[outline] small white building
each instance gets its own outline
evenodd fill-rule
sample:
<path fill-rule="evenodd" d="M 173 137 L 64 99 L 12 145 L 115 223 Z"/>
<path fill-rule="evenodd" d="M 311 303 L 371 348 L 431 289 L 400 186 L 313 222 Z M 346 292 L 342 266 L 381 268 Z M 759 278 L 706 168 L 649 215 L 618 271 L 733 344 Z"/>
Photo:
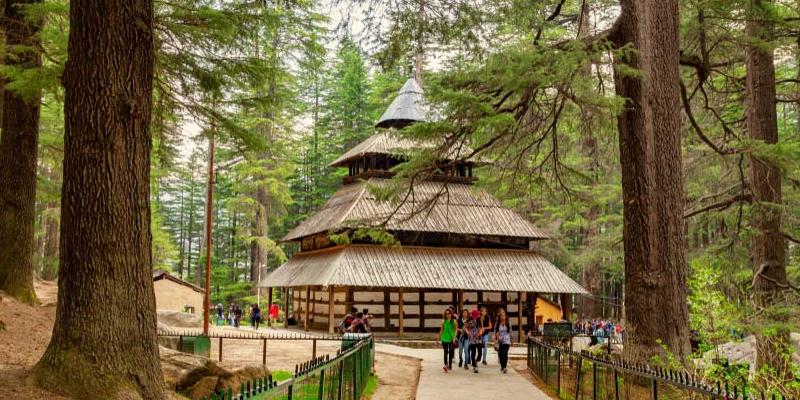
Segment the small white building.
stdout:
<path fill-rule="evenodd" d="M 204 291 L 202 288 L 173 276 L 167 272 L 162 270 L 153 270 L 153 282 L 156 300 L 156 309 L 182 312 L 186 312 L 194 314 L 201 314 L 203 309 Z"/>

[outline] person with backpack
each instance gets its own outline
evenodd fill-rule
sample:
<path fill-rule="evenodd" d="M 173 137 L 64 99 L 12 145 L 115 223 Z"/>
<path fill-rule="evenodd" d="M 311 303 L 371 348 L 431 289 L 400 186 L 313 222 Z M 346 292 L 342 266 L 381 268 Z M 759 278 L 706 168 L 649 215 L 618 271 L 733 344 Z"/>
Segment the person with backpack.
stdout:
<path fill-rule="evenodd" d="M 261 319 L 261 311 L 259 306 L 257 303 L 252 306 L 251 317 L 251 326 L 256 330 L 258 330 Z"/>
<path fill-rule="evenodd" d="M 352 332 L 352 326 L 358 312 L 357 307 L 351 307 L 350 311 L 347 313 L 339 325 L 339 329 L 342 333 L 347 332 Z"/>
<path fill-rule="evenodd" d="M 507 374 L 508 355 L 510 347 L 512 343 L 512 328 L 507 315 L 504 310 L 500 310 L 498 316 L 498 321 L 494 328 L 495 341 L 497 344 L 497 349 L 500 366 L 502 372 Z"/>
<path fill-rule="evenodd" d="M 480 310 L 479 323 L 480 333 L 483 339 L 483 343 L 482 352 L 478 354 L 478 360 L 481 361 L 484 366 L 488 365 L 487 363 L 488 347 L 490 336 L 490 334 L 493 330 L 493 324 L 490 315 L 489 315 L 487 307 L 483 306 Z"/>
<path fill-rule="evenodd" d="M 369 333 L 369 328 L 366 321 L 364 314 L 362 312 L 358 312 L 355 316 L 351 323 L 349 331 L 352 332 L 361 334 L 364 333 Z"/>
<path fill-rule="evenodd" d="M 443 367 L 445 374 L 452 369 L 452 364 L 454 353 L 454 345 L 456 345 L 456 339 L 457 323 L 453 317 L 452 308 L 445 309 L 443 320 L 440 326 L 439 337 L 442 344 L 444 355 L 444 365 Z"/>
<path fill-rule="evenodd" d="M 477 363 L 478 355 L 482 352 L 483 340 L 480 327 L 479 326 L 480 311 L 476 309 L 470 313 L 470 317 L 466 324 L 466 329 L 469 345 L 469 359 L 474 373 L 478 373 Z"/>
<path fill-rule="evenodd" d="M 459 367 L 462 367 L 468 370 L 470 361 L 469 350 L 469 340 L 466 328 L 466 324 L 470 318 L 469 315 L 469 310 L 463 308 L 457 321 L 458 325 L 457 342 L 458 340 Z"/>

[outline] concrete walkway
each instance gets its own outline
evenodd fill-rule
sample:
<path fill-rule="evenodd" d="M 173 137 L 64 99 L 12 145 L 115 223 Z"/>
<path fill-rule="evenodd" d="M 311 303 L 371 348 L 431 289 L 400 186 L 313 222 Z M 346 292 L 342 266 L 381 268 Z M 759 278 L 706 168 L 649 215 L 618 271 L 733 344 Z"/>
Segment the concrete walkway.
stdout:
<path fill-rule="evenodd" d="M 497 359 L 497 354 L 490 348 L 488 357 L 489 366 L 479 366 L 479 373 L 475 374 L 472 370 L 457 369 L 458 357 L 457 353 L 454 362 L 454 369 L 448 373 L 443 372 L 442 349 L 423 349 L 409 348 L 379 343 L 375 346 L 377 351 L 392 354 L 418 358 L 422 360 L 419 383 L 417 388 L 416 399 L 421 400 L 459 399 L 463 398 L 497 400 L 550 400 L 549 396 L 533 385 L 510 367 L 505 375 L 500 370 Z"/>

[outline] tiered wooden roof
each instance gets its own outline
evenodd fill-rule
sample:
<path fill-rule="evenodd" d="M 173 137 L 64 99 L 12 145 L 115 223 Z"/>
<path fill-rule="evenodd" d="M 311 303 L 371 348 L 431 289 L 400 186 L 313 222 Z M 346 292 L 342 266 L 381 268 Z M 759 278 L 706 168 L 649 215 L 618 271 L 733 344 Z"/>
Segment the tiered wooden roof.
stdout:
<path fill-rule="evenodd" d="M 313 234 L 376 226 L 386 223 L 385 228 L 390 231 L 449 233 L 480 236 L 491 236 L 525 238 L 535 240 L 548 238 L 547 233 L 538 228 L 485 192 L 465 184 L 433 182 L 422 182 L 414 185 L 408 192 L 399 194 L 395 198 L 406 200 L 401 203 L 378 201 L 370 188 L 382 189 L 388 185 L 386 180 L 373 178 L 366 182 L 355 183 L 341 187 L 323 207 L 288 233 L 282 240 L 287 241 L 297 240 Z"/>
<path fill-rule="evenodd" d="M 333 161 L 330 166 L 349 166 L 350 174 L 342 186 L 323 207 L 284 236 L 283 241 L 302 241 L 302 250 L 259 283 L 263 287 L 334 286 L 399 288 L 423 288 L 550 293 L 587 293 L 583 288 L 539 254 L 527 249 L 529 241 L 549 238 L 547 234 L 485 192 L 472 186 L 472 167 L 479 160 L 462 160 L 473 152 L 464 146 L 455 146 L 440 156 L 440 161 L 460 160 L 455 168 L 448 170 L 444 165 L 440 174 L 393 195 L 393 201 L 379 201 L 374 193 L 390 186 L 388 167 L 402 161 L 415 149 L 436 147 L 436 143 L 420 143 L 395 135 L 393 130 L 427 119 L 422 90 L 411 78 L 375 126 L 388 130 L 380 131 Z M 402 248 L 365 243 L 335 246 L 328 240 L 317 240 L 330 233 L 380 226 L 404 241 Z"/>
<path fill-rule="evenodd" d="M 326 286 L 387 287 L 453 289 L 497 291 L 515 291 L 545 293 L 566 293 L 587 294 L 584 289 L 538 253 L 524 250 L 420 247 L 410 246 L 348 245 L 295 254 L 289 261 L 263 280 L 260 287 Z"/>

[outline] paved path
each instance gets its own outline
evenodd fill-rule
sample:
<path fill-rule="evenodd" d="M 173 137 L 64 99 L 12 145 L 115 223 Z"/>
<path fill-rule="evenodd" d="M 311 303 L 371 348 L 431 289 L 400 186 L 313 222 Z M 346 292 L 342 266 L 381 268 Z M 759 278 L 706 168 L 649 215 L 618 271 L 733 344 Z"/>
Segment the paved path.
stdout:
<path fill-rule="evenodd" d="M 442 369 L 442 349 L 418 349 L 378 343 L 375 348 L 379 352 L 408 356 L 421 359 L 421 370 L 416 399 L 421 400 L 459 399 L 463 398 L 497 400 L 499 395 L 504 400 L 550 400 L 548 396 L 511 368 L 504 375 L 499 369 L 496 353 L 490 348 L 488 366 L 479 366 L 479 374 L 474 374 L 472 370 L 467 370 L 456 368 L 458 359 L 456 354 L 453 372 L 445 373 Z"/>

